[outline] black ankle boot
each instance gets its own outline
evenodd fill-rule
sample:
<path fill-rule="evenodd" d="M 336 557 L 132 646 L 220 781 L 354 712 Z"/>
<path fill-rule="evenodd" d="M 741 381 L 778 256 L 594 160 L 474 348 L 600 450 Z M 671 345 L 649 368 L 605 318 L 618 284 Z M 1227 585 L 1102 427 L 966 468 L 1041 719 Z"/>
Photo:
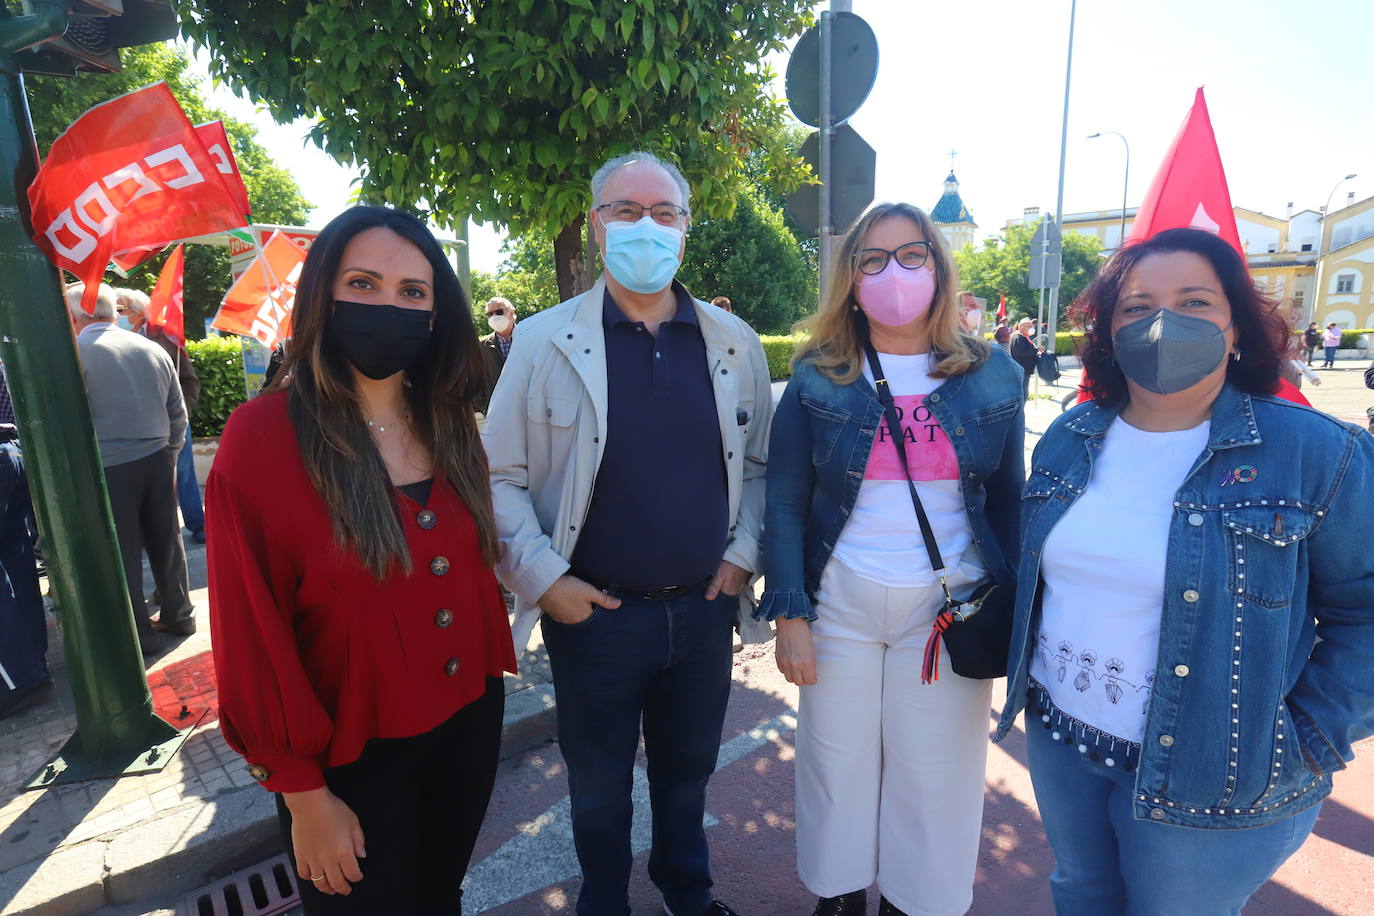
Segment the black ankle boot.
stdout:
<path fill-rule="evenodd" d="M 819 899 L 812 916 L 866 916 L 866 889 L 856 891 L 839 896 Z"/>
<path fill-rule="evenodd" d="M 878 912 L 878 916 L 908 916 L 905 913 L 892 904 L 884 897 L 880 897 L 880 904 Z"/>

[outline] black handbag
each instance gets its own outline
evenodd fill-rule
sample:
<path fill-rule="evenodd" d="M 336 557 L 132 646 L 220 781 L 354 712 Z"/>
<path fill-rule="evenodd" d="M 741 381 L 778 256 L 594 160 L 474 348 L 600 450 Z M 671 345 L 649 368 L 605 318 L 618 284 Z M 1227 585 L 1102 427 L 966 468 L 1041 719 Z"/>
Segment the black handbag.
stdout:
<path fill-rule="evenodd" d="M 942 642 L 954 671 L 961 676 L 973 679 L 992 679 L 1005 676 L 1007 672 L 1015 597 L 1013 587 L 990 581 L 978 586 L 969 598 L 959 602 L 952 597 L 947 584 L 944 562 L 929 521 L 914 484 L 907 458 L 905 441 L 890 388 L 872 343 L 866 340 L 864 345 L 889 434 L 895 446 L 908 482 L 908 487 L 932 570 L 937 575 L 945 596 L 945 606 L 937 616 L 924 651 L 921 676 L 923 685 L 938 680 L 940 646 Z"/>

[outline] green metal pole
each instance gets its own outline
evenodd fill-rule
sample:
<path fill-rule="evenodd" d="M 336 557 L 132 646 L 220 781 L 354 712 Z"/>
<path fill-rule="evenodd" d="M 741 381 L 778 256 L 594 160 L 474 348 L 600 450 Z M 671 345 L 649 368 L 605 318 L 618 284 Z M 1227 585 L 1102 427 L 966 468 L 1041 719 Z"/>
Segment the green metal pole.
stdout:
<path fill-rule="evenodd" d="M 37 153 L 22 80 L 7 26 L 20 24 L 16 20 L 0 23 L 0 254 L 6 265 L 0 272 L 0 347 L 15 405 L 57 602 L 65 657 L 77 714 L 77 731 L 56 760 L 37 776 L 34 785 L 126 772 L 148 752 L 160 767 L 171 754 L 155 748 L 177 738 L 177 730 L 154 715 L 140 651 L 72 329 L 62 297 L 58 273 L 30 240 L 27 189 L 37 170 Z"/>

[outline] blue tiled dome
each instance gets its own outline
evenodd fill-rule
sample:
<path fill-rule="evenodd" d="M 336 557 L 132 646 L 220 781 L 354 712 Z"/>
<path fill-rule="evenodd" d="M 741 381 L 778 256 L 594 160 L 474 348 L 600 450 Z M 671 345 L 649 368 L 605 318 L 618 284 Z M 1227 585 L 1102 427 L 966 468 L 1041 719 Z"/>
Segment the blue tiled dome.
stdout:
<path fill-rule="evenodd" d="M 974 220 L 962 200 L 958 192 L 958 182 L 952 170 L 945 182 L 945 192 L 931 211 L 931 218 L 938 224 L 956 224 L 961 223 L 974 224 Z"/>

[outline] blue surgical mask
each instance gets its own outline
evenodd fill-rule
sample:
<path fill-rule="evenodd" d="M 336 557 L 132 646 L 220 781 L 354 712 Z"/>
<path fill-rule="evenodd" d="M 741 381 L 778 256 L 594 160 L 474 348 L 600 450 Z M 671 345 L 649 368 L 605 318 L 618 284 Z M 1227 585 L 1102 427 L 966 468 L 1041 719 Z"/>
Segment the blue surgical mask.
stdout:
<path fill-rule="evenodd" d="M 117 326 L 125 330 L 130 331 L 134 330 L 133 325 L 125 314 L 118 314 L 116 322 Z"/>
<path fill-rule="evenodd" d="M 613 221 L 605 224 L 606 242 L 604 257 L 607 268 L 616 281 L 633 292 L 644 294 L 659 292 L 671 283 L 679 265 L 683 231 L 674 227 L 661 225 L 646 214 L 638 222 Z"/>

